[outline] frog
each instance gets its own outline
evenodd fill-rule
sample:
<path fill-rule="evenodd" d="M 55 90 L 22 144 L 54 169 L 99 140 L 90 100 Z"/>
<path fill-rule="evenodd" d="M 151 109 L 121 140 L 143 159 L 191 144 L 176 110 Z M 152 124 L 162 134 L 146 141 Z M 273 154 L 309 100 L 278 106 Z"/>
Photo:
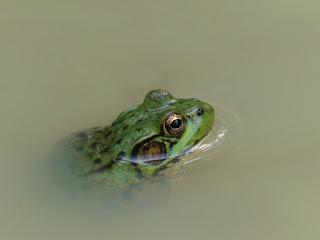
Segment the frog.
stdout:
<path fill-rule="evenodd" d="M 147 183 L 170 177 L 181 169 L 183 162 L 182 157 L 198 144 L 212 130 L 215 117 L 215 112 L 212 106 L 195 98 L 185 99 L 175 98 L 167 91 L 158 88 L 147 93 L 142 104 L 130 108 L 122 112 L 110 126 L 93 127 L 71 134 L 60 143 L 69 155 L 69 166 L 72 178 L 82 179 L 87 185 L 114 191 L 123 191 L 137 187 Z"/>

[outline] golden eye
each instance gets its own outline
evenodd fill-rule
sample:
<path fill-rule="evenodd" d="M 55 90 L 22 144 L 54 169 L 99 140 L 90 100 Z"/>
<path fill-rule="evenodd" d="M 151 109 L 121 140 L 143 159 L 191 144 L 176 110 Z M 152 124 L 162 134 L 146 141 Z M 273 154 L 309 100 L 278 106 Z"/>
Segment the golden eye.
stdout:
<path fill-rule="evenodd" d="M 174 112 L 170 112 L 166 117 L 165 121 L 164 122 L 164 129 L 167 134 L 174 136 L 178 136 L 182 134 L 183 133 L 185 124 L 183 116 L 181 114 Z"/>

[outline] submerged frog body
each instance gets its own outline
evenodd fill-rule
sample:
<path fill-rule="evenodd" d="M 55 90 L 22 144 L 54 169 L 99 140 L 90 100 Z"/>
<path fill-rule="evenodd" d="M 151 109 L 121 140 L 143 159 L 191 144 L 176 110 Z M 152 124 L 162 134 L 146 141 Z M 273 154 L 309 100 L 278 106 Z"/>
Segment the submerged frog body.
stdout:
<path fill-rule="evenodd" d="M 82 178 L 91 185 L 100 185 L 108 189 L 127 189 L 131 187 L 153 179 L 163 178 L 179 170 L 182 164 L 179 157 L 185 153 L 203 138 L 211 130 L 214 120 L 214 109 L 208 104 L 193 98 L 189 99 L 182 99 L 174 98 L 169 92 L 162 90 L 153 90 L 147 94 L 142 104 L 131 108 L 121 113 L 111 126 L 91 128 L 71 135 L 63 141 L 64 148 L 71 156 L 71 161 L 72 175 L 78 178 Z"/>

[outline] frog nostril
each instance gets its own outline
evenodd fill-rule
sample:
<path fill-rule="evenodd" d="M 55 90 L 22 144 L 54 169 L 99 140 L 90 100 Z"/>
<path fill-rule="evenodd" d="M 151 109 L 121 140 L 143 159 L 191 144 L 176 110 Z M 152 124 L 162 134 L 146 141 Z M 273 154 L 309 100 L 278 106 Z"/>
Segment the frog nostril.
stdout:
<path fill-rule="evenodd" d="M 199 116 L 203 114 L 204 113 L 204 109 L 203 108 L 199 108 L 197 111 L 197 115 Z"/>

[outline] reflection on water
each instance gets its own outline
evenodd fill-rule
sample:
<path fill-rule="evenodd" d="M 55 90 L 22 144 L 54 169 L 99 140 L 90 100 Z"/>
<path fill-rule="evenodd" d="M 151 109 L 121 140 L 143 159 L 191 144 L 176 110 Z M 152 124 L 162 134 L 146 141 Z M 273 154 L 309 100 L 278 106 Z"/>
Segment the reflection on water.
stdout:
<path fill-rule="evenodd" d="M 183 161 L 187 164 L 197 161 L 203 158 L 209 159 L 213 159 L 216 153 L 222 146 L 224 142 L 227 138 L 236 138 L 240 131 L 239 124 L 240 119 L 239 118 L 234 111 L 222 106 L 214 105 L 216 116 L 213 128 L 213 130 L 200 142 L 194 148 L 190 150 L 190 154 L 185 155 Z M 229 137 L 230 133 L 232 135 Z"/>
<path fill-rule="evenodd" d="M 176 239 L 319 239 L 320 203 L 319 182 L 319 130 L 320 114 L 318 109 L 320 82 L 319 70 L 320 54 L 319 11 L 320 3 L 308 0 L 300 3 L 285 0 L 257 2 L 249 1 L 209 1 L 201 3 L 194 1 L 166 1 L 157 2 L 141 0 L 124 3 L 120 1 L 36 1 L 5 1 L 0 9 L 1 47 L 0 96 L 0 118 L 1 200 L 0 235 L 2 239 L 89 239 L 93 238 Z M 73 194 L 70 190 L 62 194 L 60 187 L 54 187 L 55 181 L 50 179 L 51 171 L 42 171 L 44 182 L 38 178 L 45 154 L 64 136 L 85 128 L 110 124 L 122 110 L 141 102 L 147 91 L 158 88 L 167 89 L 177 97 L 194 97 L 213 104 L 220 102 L 235 109 L 241 120 L 240 134 L 233 136 L 227 127 L 227 140 L 211 155 L 205 155 L 199 160 L 186 165 L 182 181 L 169 182 L 170 189 L 159 186 L 159 190 L 145 196 L 130 207 L 110 208 L 102 193 Z M 216 136 L 225 133 L 223 126 Z"/>

